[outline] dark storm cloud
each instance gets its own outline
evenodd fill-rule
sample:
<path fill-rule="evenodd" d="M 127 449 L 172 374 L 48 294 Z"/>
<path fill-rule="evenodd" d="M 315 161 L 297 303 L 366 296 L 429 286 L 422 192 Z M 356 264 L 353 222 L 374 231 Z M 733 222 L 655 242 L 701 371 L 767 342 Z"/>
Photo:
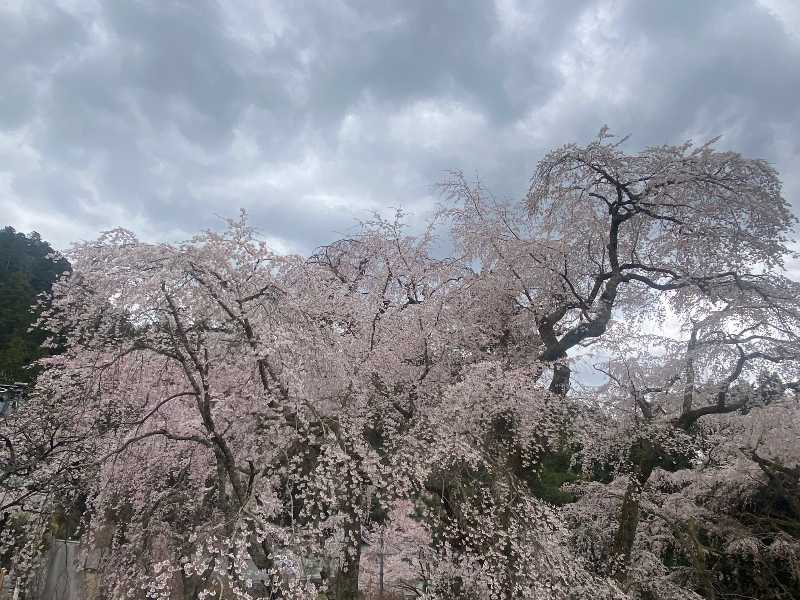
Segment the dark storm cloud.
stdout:
<path fill-rule="evenodd" d="M 535 163 L 547 149 L 569 141 L 586 142 L 606 123 L 617 133 L 632 133 L 630 148 L 723 134 L 722 145 L 774 161 L 785 177 L 787 196 L 797 201 L 800 186 L 795 167 L 799 153 L 800 25 L 792 0 L 693 2 L 516 2 L 512 0 L 441 2 L 200 2 L 13 2 L 0 7 L 0 219 L 25 231 L 36 229 L 60 246 L 121 223 L 150 239 L 180 239 L 246 207 L 261 230 L 282 247 L 304 251 L 344 234 L 371 211 L 404 205 L 420 219 L 435 201 L 434 185 L 445 170 L 456 168 L 479 177 L 500 196 L 521 197 Z"/>

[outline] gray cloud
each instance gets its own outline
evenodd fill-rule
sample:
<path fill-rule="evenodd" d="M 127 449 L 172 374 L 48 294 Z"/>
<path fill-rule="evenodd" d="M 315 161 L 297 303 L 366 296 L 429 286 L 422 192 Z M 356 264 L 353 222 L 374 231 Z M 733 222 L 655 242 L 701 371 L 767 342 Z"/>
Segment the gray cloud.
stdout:
<path fill-rule="evenodd" d="M 789 0 L 682 2 L 637 1 L 545 2 L 496 1 L 410 2 L 341 1 L 328 3 L 246 0 L 228 4 L 207 1 L 71 2 L 8 3 L 0 9 L 0 220 L 24 231 L 35 229 L 59 246 L 121 224 L 149 239 L 180 239 L 246 207 L 256 225 L 281 248 L 304 252 L 345 232 L 370 211 L 404 205 L 419 218 L 435 203 L 434 185 L 445 170 L 457 168 L 478 176 L 501 197 L 521 197 L 536 161 L 550 148 L 569 141 L 587 142 L 604 123 L 619 133 L 632 133 L 630 148 L 724 135 L 721 145 L 773 161 L 784 176 L 787 196 L 800 206 L 800 177 L 797 173 L 800 133 L 800 13 Z"/>

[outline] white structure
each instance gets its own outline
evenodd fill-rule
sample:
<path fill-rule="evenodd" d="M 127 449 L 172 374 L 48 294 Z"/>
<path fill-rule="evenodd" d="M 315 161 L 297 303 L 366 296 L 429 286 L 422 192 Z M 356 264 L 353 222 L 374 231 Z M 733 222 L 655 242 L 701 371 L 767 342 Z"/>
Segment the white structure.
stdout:
<path fill-rule="evenodd" d="M 23 399 L 27 388 L 27 384 L 18 382 L 12 383 L 0 383 L 0 417 L 4 416 L 16 408 Z"/>

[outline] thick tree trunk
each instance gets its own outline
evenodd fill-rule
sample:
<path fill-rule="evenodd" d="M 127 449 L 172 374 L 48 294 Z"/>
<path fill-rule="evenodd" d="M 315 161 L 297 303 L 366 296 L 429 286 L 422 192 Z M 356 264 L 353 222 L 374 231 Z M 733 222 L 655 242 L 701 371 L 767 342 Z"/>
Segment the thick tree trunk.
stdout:
<path fill-rule="evenodd" d="M 346 546 L 342 556 L 338 571 L 332 581 L 332 593 L 334 600 L 358 600 L 358 590 L 360 561 L 361 553 L 361 523 L 356 514 L 351 514 L 344 531 L 344 542 Z"/>
<path fill-rule="evenodd" d="M 280 587 L 281 581 L 274 578 L 277 577 L 273 570 L 275 563 L 270 557 L 271 549 L 267 543 L 258 540 L 254 532 L 250 537 L 250 541 L 248 549 L 251 558 L 257 568 L 268 575 L 268 579 L 256 586 L 256 592 L 263 592 L 266 597 L 277 599 L 283 597 Z"/>
<path fill-rule="evenodd" d="M 565 362 L 555 364 L 553 368 L 553 377 L 549 387 L 550 392 L 559 396 L 566 396 L 570 387 L 571 368 Z"/>
<path fill-rule="evenodd" d="M 705 557 L 706 550 L 700 540 L 697 523 L 693 518 L 690 518 L 687 524 L 687 536 L 690 548 L 692 549 L 692 559 L 698 581 L 703 591 L 703 597 L 709 600 L 715 600 L 717 596 L 710 573 L 707 568 Z"/>
<path fill-rule="evenodd" d="M 619 514 L 619 522 L 612 547 L 611 554 L 612 573 L 616 580 L 624 585 L 627 579 L 628 568 L 638 526 L 640 511 L 640 499 L 642 491 L 653 471 L 656 461 L 656 450 L 649 441 L 643 440 L 636 444 L 632 452 L 636 465 L 625 493 Z"/>
<path fill-rule="evenodd" d="M 687 346 L 686 359 L 686 363 L 684 368 L 685 378 L 685 383 L 683 395 L 682 411 L 682 415 L 689 414 L 693 407 L 693 402 L 695 378 L 694 359 L 695 350 L 697 342 L 698 325 L 694 323 L 690 339 Z"/>
<path fill-rule="evenodd" d="M 631 553 L 638 525 L 639 515 L 639 502 L 641 487 L 636 478 L 632 478 L 626 489 L 619 515 L 619 521 L 611 552 L 612 562 L 612 569 L 615 577 L 621 584 L 625 581 Z"/>
<path fill-rule="evenodd" d="M 359 545 L 355 548 L 349 549 L 343 558 L 341 566 L 333 581 L 332 588 L 334 600 L 358 600 L 358 592 L 360 557 L 361 550 Z"/>

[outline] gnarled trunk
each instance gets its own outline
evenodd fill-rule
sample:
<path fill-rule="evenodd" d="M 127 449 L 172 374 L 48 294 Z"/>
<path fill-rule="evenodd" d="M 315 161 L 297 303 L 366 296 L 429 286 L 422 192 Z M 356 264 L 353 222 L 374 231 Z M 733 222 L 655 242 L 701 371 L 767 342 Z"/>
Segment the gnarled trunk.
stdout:
<path fill-rule="evenodd" d="M 640 511 L 640 499 L 642 491 L 650 476 L 656 463 L 656 450 L 648 440 L 640 440 L 633 449 L 632 454 L 636 460 L 634 472 L 627 487 L 619 513 L 619 522 L 612 547 L 611 554 L 611 561 L 614 579 L 625 585 L 632 550 L 638 526 Z"/>
<path fill-rule="evenodd" d="M 550 392 L 559 396 L 566 396 L 569 391 L 570 386 L 571 370 L 569 366 L 565 362 L 553 364 L 553 377 L 549 387 Z M 565 355 L 564 360 L 567 359 Z"/>
<path fill-rule="evenodd" d="M 332 581 L 331 588 L 334 600 L 358 600 L 359 573 L 361 549 L 359 539 L 354 548 L 348 548 L 342 557 L 339 570 L 336 574 Z"/>

